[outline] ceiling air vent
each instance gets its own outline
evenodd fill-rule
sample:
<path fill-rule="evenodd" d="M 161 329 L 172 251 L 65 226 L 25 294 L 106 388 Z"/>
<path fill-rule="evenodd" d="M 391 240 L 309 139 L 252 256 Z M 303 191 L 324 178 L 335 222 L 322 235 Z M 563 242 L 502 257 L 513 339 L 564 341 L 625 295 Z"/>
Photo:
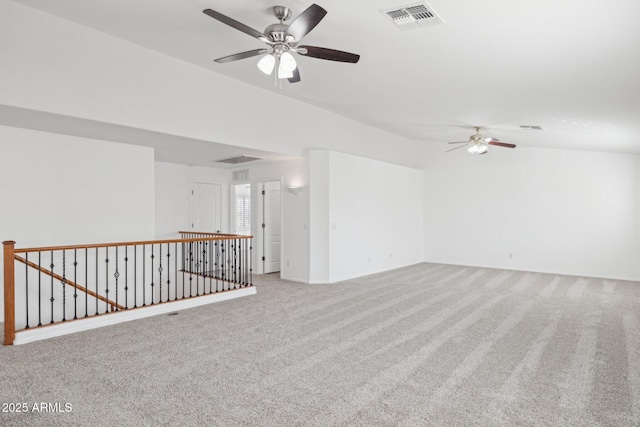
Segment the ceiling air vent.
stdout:
<path fill-rule="evenodd" d="M 229 158 L 220 160 L 215 160 L 215 162 L 219 163 L 236 164 L 248 162 L 257 160 L 261 160 L 261 158 L 242 155 L 241 155 Z"/>
<path fill-rule="evenodd" d="M 380 11 L 399 28 L 403 30 L 428 26 L 443 24 L 444 22 L 431 7 L 425 2 L 417 3 Z"/>
<path fill-rule="evenodd" d="M 542 129 L 542 127 L 541 126 L 533 125 L 520 125 L 520 128 L 524 130 L 537 130 L 541 131 Z"/>
<path fill-rule="evenodd" d="M 232 180 L 235 181 L 244 181 L 249 179 L 249 169 L 243 169 L 245 170 L 241 170 L 233 171 L 232 176 Z"/>

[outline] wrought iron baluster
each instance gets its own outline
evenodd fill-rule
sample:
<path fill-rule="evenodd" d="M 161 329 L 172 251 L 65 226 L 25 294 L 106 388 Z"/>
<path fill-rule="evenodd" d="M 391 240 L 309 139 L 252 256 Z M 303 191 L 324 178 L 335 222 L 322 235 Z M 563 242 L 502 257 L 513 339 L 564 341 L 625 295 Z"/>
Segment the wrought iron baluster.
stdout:
<path fill-rule="evenodd" d="M 77 319 L 77 300 L 78 296 L 77 289 L 77 264 L 78 266 L 77 257 L 77 249 L 74 249 L 74 264 L 73 262 L 74 268 L 74 319 Z"/>
<path fill-rule="evenodd" d="M 118 311 L 118 298 L 119 294 L 118 290 L 119 286 L 119 275 L 120 277 L 119 269 L 118 248 L 116 245 L 115 252 L 115 271 L 114 275 L 115 279 L 115 305 L 112 309 L 116 311 Z"/>
<path fill-rule="evenodd" d="M 38 255 L 38 326 L 42 326 L 42 313 L 41 298 L 42 294 L 41 285 L 41 278 L 42 274 L 41 263 L 41 253 L 39 250 Z"/>
<path fill-rule="evenodd" d="M 196 253 L 196 262 L 195 267 L 196 278 L 195 276 L 196 282 L 196 296 L 200 296 L 199 285 L 199 281 L 201 262 L 200 258 L 201 252 L 200 245 L 201 247 L 201 242 L 197 240 L 196 245 L 197 250 Z"/>
<path fill-rule="evenodd" d="M 110 311 L 109 310 L 109 276 L 109 270 L 108 266 L 109 262 L 109 246 L 105 247 L 105 313 Z"/>
<path fill-rule="evenodd" d="M 62 250 L 62 267 L 63 271 L 61 283 L 62 283 L 62 294 L 63 292 L 62 301 L 62 316 L 63 314 L 62 321 L 66 321 L 66 285 L 67 281 L 66 276 L 66 250 Z"/>
<path fill-rule="evenodd" d="M 236 284 L 238 283 L 237 270 L 237 247 L 238 241 L 237 239 L 233 239 L 231 245 L 233 256 L 233 263 L 232 261 L 233 266 L 232 270 L 233 274 L 234 288 L 237 288 Z"/>
<path fill-rule="evenodd" d="M 214 270 L 213 275 L 215 276 L 216 282 L 216 292 L 218 292 L 218 280 L 219 276 L 218 272 L 219 268 L 219 242 L 217 239 L 214 244 Z"/>
<path fill-rule="evenodd" d="M 99 306 L 98 304 L 99 300 L 97 297 L 99 294 L 99 249 L 97 246 L 95 249 L 95 286 L 96 290 L 95 307 L 95 311 L 94 315 L 98 315 L 99 311 Z"/>
<path fill-rule="evenodd" d="M 238 282 L 240 285 L 240 287 L 244 287 L 244 280 L 243 275 L 244 267 L 243 269 L 244 263 L 244 240 L 242 239 L 238 239 L 237 243 L 238 249 Z"/>
<path fill-rule="evenodd" d="M 221 277 L 224 283 L 226 274 L 225 270 L 227 269 L 226 263 L 226 258 L 225 254 L 226 240 L 221 241 Z M 223 282 L 223 291 L 225 286 Z"/>
<path fill-rule="evenodd" d="M 190 292 L 189 297 L 193 296 L 192 292 L 193 276 L 193 267 L 192 269 L 193 261 L 193 242 L 189 242 L 189 267 L 190 265 L 189 272 L 189 288 Z"/>
<path fill-rule="evenodd" d="M 137 272 L 138 274 L 137 265 L 137 259 L 138 247 L 134 245 L 134 308 L 137 308 Z"/>
<path fill-rule="evenodd" d="M 158 270 L 159 274 L 159 302 L 162 302 L 162 274 L 163 270 L 162 263 L 162 244 L 159 244 L 159 266 Z"/>
<path fill-rule="evenodd" d="M 129 288 L 128 285 L 128 263 L 129 259 L 128 256 L 128 246 L 125 246 L 125 259 L 124 257 L 125 265 L 125 276 L 124 274 L 125 280 L 125 288 L 124 286 L 125 294 L 125 309 L 129 309 L 128 300 L 128 292 Z"/>
<path fill-rule="evenodd" d="M 170 270 L 171 262 L 170 243 L 167 243 L 166 247 L 167 265 L 167 302 L 170 301 L 170 291 L 171 277 Z M 161 303 L 162 301 L 162 294 L 161 296 Z"/>
<path fill-rule="evenodd" d="M 178 256 L 177 242 L 175 243 L 174 244 L 174 300 L 178 300 L 177 293 L 177 274 L 178 270 L 177 266 Z"/>
<path fill-rule="evenodd" d="M 29 329 L 29 288 L 28 284 L 29 280 L 29 270 L 28 257 L 28 253 L 29 252 L 25 253 L 25 284 L 26 306 L 26 325 L 25 329 Z"/>
<path fill-rule="evenodd" d="M 146 245 L 143 245 L 142 262 L 142 272 L 143 276 L 142 278 L 143 302 L 142 307 L 146 306 Z"/>
<path fill-rule="evenodd" d="M 88 291 L 89 288 L 88 275 L 88 248 L 85 248 L 85 285 Z M 85 292 L 85 318 L 88 317 L 88 292 Z"/>
<path fill-rule="evenodd" d="M 154 280 L 154 257 L 155 259 L 154 252 L 154 246 L 152 243 L 151 248 L 151 298 L 151 305 L 155 304 L 154 303 L 154 285 L 155 287 Z"/>
<path fill-rule="evenodd" d="M 51 322 L 49 323 L 53 324 L 54 322 L 54 299 L 55 301 L 54 294 L 54 279 L 53 275 L 54 271 L 54 262 L 53 251 L 51 251 L 51 262 L 50 266 L 51 272 L 51 296 L 50 300 L 51 304 Z"/>

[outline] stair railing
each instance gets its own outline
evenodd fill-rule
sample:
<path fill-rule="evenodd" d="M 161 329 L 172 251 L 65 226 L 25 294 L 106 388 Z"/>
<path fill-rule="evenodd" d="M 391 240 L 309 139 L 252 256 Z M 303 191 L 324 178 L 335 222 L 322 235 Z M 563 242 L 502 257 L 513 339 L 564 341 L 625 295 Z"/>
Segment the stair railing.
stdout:
<path fill-rule="evenodd" d="M 181 239 L 27 248 L 15 248 L 15 241 L 4 241 L 4 345 L 12 345 L 18 331 L 128 310 L 252 286 L 252 236 L 211 233 L 181 232 Z"/>

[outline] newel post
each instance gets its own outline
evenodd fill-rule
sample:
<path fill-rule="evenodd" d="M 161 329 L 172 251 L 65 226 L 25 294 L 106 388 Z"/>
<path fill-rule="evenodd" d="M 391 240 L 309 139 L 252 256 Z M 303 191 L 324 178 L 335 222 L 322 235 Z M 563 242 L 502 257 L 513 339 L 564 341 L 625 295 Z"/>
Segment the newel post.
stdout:
<path fill-rule="evenodd" d="M 15 334 L 15 248 L 15 241 L 3 241 L 4 251 L 4 345 L 13 345 Z"/>

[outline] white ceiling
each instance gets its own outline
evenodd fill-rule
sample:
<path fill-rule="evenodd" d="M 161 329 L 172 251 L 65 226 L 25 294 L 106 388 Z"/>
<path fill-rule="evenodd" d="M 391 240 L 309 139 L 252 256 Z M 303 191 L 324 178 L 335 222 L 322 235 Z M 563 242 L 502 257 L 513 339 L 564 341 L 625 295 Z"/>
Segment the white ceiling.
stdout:
<path fill-rule="evenodd" d="M 395 27 L 380 11 L 417 2 L 389 0 L 317 0 L 329 13 L 302 43 L 361 54 L 358 64 L 347 64 L 297 56 L 302 82 L 283 85 L 281 91 L 289 96 L 394 133 L 429 144 L 442 144 L 446 150 L 445 142 L 466 140 L 475 124 L 489 128 L 483 133 L 520 146 L 561 148 L 640 153 L 640 2 L 636 0 L 549 0 L 527 1 L 499 0 L 428 0 L 445 24 L 402 31 Z M 211 8 L 260 31 L 276 21 L 270 9 L 276 4 L 292 8 L 294 18 L 312 3 L 300 0 L 135 0 L 15 0 L 21 3 L 263 88 L 275 90 L 273 78 L 260 73 L 256 66 L 259 57 L 223 64 L 212 62 L 216 58 L 265 46 L 261 42 L 203 14 L 202 9 Z M 543 131 L 521 131 L 520 125 L 542 125 Z"/>

